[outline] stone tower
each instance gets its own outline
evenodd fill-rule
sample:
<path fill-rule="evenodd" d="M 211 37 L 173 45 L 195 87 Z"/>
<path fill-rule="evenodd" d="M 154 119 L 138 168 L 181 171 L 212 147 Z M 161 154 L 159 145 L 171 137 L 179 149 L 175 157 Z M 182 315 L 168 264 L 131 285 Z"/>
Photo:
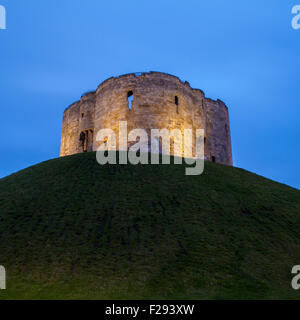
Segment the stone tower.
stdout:
<path fill-rule="evenodd" d="M 152 129 L 180 129 L 183 133 L 183 129 L 205 129 L 205 158 L 210 161 L 232 165 L 232 152 L 228 109 L 224 103 L 220 100 L 215 101 L 206 97 L 201 90 L 191 88 L 188 82 L 183 82 L 177 77 L 168 74 L 157 72 L 133 73 L 120 76 L 116 78 L 112 77 L 100 84 L 97 90 L 83 95 L 80 100 L 74 103 L 64 111 L 60 155 L 65 156 L 83 152 L 96 151 L 101 142 L 96 142 L 96 134 L 100 129 L 109 128 L 113 130 L 118 134 L 119 128 L 119 121 L 128 121 L 128 132 L 133 129 L 140 128 L 144 129 L 148 132 Z"/>

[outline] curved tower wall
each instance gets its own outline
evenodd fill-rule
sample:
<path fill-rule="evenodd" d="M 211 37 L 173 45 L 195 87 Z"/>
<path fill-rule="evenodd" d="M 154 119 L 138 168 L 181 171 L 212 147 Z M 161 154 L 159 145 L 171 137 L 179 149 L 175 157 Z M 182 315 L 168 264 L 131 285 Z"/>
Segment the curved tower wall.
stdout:
<path fill-rule="evenodd" d="M 228 108 L 226 106 L 223 102 L 219 100 L 215 101 L 207 98 L 205 100 L 205 110 L 206 120 L 205 131 L 206 139 L 205 146 L 207 159 L 213 160 L 211 159 L 215 156 L 216 162 L 231 165 L 233 164 L 232 157 L 231 142 L 230 129 Z"/>
<path fill-rule="evenodd" d="M 224 103 L 219 100 L 215 101 L 206 98 L 201 90 L 191 88 L 188 82 L 183 82 L 178 78 L 167 74 L 156 72 L 138 74 L 130 74 L 108 79 L 99 86 L 96 92 L 88 93 L 64 111 L 61 147 L 61 156 L 69 155 L 86 151 L 96 150 L 101 142 L 96 142 L 96 133 L 101 129 L 108 128 L 114 130 L 117 135 L 119 128 L 119 121 L 127 121 L 128 131 L 138 128 L 146 129 L 148 133 L 152 129 L 180 129 L 183 134 L 183 129 L 205 129 L 205 155 L 208 160 L 213 160 L 217 162 L 232 165 L 229 119 L 228 110 Z M 131 109 L 129 109 L 128 96 L 133 93 Z"/>

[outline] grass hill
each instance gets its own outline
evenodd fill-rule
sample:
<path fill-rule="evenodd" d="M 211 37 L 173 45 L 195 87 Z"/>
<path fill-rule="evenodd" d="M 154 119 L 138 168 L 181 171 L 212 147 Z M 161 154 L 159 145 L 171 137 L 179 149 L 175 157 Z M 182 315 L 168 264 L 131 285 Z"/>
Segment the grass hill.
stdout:
<path fill-rule="evenodd" d="M 0 180 L 0 264 L 7 268 L 7 291 L 0 291 L 0 299 L 178 299 L 253 299 L 300 299 L 300 292 L 291 288 L 291 267 L 300 263 L 300 191 L 240 169 L 207 162 L 202 176 L 186 176 L 182 165 L 112 165 L 100 166 L 96 161 L 95 153 L 85 153 L 48 161 L 29 168 Z"/>

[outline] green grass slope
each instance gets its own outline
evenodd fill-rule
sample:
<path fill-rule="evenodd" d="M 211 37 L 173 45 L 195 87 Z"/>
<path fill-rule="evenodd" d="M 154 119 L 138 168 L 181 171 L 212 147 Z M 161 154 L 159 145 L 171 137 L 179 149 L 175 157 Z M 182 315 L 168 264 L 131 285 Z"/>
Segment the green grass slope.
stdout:
<path fill-rule="evenodd" d="M 300 191 L 264 178 L 244 170 L 206 162 L 204 174 L 200 176 L 186 176 L 183 165 L 98 165 L 94 153 L 86 153 L 48 161 L 22 171 L 0 180 L 0 264 L 5 266 L 7 273 L 7 290 L 0 291 L 0 299 L 216 299 L 249 299 L 300 298 L 300 292 L 291 289 L 292 266 L 300 263 Z"/>

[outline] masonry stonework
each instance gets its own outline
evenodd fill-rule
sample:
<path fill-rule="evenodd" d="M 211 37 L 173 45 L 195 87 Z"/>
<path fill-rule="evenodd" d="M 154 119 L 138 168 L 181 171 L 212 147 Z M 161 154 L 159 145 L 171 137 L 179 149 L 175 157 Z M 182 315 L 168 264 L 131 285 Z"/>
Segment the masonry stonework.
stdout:
<path fill-rule="evenodd" d="M 168 74 L 158 72 L 134 73 L 108 79 L 101 84 L 95 92 L 88 93 L 81 97 L 80 101 L 74 103 L 65 110 L 63 117 L 63 121 L 60 156 L 65 156 L 83 152 L 96 151 L 103 141 L 96 141 L 96 135 L 99 130 L 107 128 L 112 129 L 118 137 L 119 129 L 119 121 L 127 121 L 129 133 L 132 129 L 145 129 L 150 136 L 151 129 L 180 129 L 183 135 L 184 129 L 204 129 L 205 135 L 205 158 L 210 161 L 232 165 L 232 155 L 230 129 L 228 109 L 224 103 L 219 100 L 215 101 L 205 97 L 203 91 L 191 88 L 188 82 L 183 82 L 178 78 Z M 127 100 L 132 98 L 132 104 Z"/>

